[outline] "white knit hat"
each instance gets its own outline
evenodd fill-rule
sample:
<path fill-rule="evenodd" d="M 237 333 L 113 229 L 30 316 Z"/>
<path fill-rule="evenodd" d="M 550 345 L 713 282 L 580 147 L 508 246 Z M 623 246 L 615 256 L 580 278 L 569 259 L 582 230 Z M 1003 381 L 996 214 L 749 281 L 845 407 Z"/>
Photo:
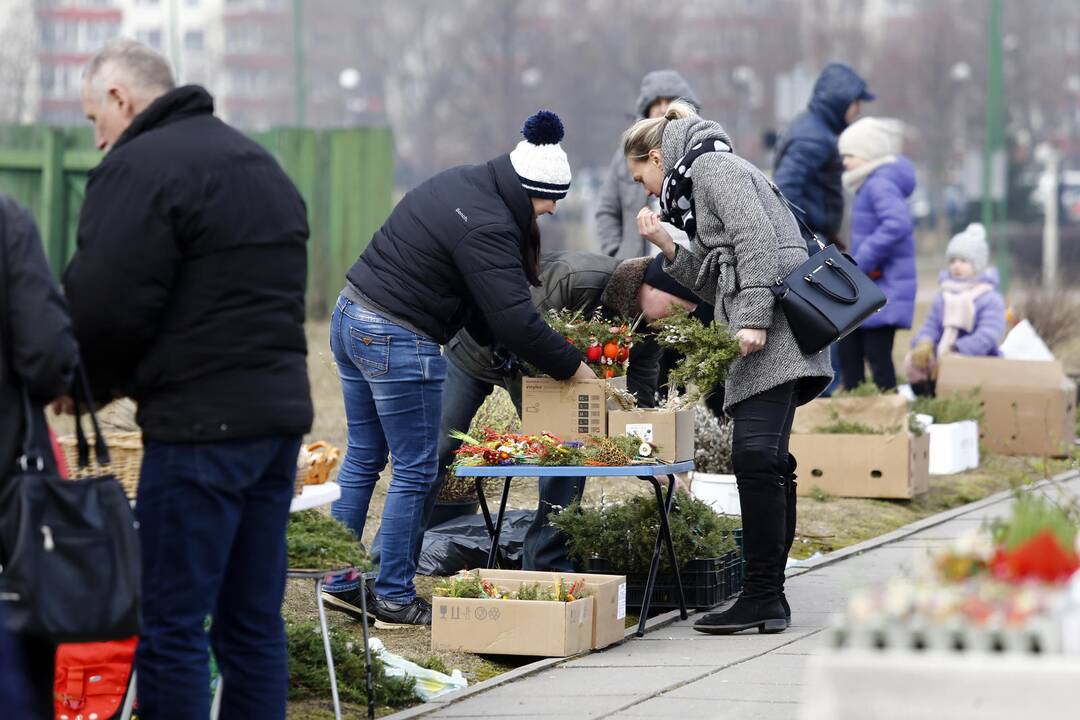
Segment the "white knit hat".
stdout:
<path fill-rule="evenodd" d="M 849 155 L 871 161 L 884 157 L 900 154 L 903 140 L 903 124 L 898 119 L 868 117 L 857 120 L 841 133 L 838 140 L 838 150 L 841 155 Z"/>
<path fill-rule="evenodd" d="M 947 259 L 959 258 L 971 262 L 977 273 L 986 269 L 989 262 L 989 250 L 986 231 L 982 223 L 972 223 L 963 231 L 954 236 L 948 244 L 946 254 Z"/>
<path fill-rule="evenodd" d="M 553 112 L 542 110 L 525 120 L 522 133 L 525 137 L 510 154 L 510 160 L 527 194 L 532 197 L 560 200 L 566 196 L 570 186 L 571 174 L 567 156 L 559 144 L 564 135 L 564 127 L 558 116 Z"/>

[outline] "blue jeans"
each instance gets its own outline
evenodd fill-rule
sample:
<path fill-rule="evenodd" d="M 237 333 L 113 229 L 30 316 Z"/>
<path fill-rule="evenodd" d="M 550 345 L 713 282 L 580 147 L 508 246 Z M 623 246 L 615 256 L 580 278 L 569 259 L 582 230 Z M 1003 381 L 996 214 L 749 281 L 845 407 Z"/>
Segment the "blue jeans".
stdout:
<path fill-rule="evenodd" d="M 137 650 L 139 716 L 148 720 L 206 718 L 210 709 L 208 640 L 225 681 L 220 718 L 285 718 L 288 675 L 284 627 L 280 612 L 287 565 L 285 535 L 301 437 L 270 436 L 261 438 L 203 443 L 146 442 L 135 513 L 138 521 L 142 556 L 143 628 Z M 203 626 L 207 615 L 213 616 L 209 637 Z"/>
<path fill-rule="evenodd" d="M 586 478 L 557 477 L 539 479 L 539 499 L 536 515 L 526 533 L 523 550 L 523 569 L 572 572 L 574 568 L 567 551 L 566 538 L 548 523 L 551 510 L 567 506 L 582 495 Z M 428 497 L 425 510 L 425 527 L 435 505 L 443 477 L 456 449 L 462 442 L 449 437 L 452 430 L 467 431 L 475 414 L 493 389 L 493 385 L 468 374 L 450 361 L 438 444 L 440 482 L 436 483 Z M 519 415 L 521 411 L 520 386 L 508 389 Z M 493 515 L 497 511 L 498 498 L 488 498 L 490 505 L 494 499 Z"/>
<path fill-rule="evenodd" d="M 393 458 L 393 475 L 382 514 L 380 567 L 375 586 L 375 595 L 398 603 L 410 603 L 415 597 L 414 577 L 419 546 L 422 540 L 425 501 L 436 479 L 438 465 L 436 452 L 442 403 L 442 390 L 448 367 L 439 345 L 341 297 L 331 317 L 330 339 L 341 382 L 348 425 L 348 446 L 338 478 L 343 493 L 331 507 L 332 515 L 362 536 L 372 492 L 390 453 Z M 332 585 L 326 589 L 336 591 L 347 588 Z"/>

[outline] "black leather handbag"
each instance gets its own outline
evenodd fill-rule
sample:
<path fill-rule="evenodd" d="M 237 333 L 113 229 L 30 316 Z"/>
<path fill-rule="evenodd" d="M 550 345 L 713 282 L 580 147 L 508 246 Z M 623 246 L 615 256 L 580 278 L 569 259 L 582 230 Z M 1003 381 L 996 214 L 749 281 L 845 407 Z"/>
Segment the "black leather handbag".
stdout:
<path fill-rule="evenodd" d="M 0 468 L 0 604 L 5 625 L 14 632 L 49 638 L 59 643 L 115 640 L 139 633 L 141 568 L 136 521 L 120 483 L 111 475 L 75 480 L 64 479 L 49 469 L 44 453 L 51 452 L 50 440 L 42 435 L 41 412 L 33 407 L 26 389 L 10 368 L 9 376 L 19 386 L 25 430 L 15 468 Z M 80 400 L 85 402 L 94 427 L 96 459 L 101 466 L 109 463 L 108 451 L 98 424 L 87 384 L 80 368 L 74 390 L 80 468 L 88 465 L 89 444 L 79 421 Z M 0 329 L 6 330 L 8 314 L 5 293 L 0 293 Z M 4 345 L 10 347 L 10 332 Z"/>
<path fill-rule="evenodd" d="M 772 290 L 787 319 L 797 343 L 804 354 L 811 355 L 819 352 L 859 327 L 866 319 L 886 305 L 887 300 L 883 292 L 865 273 L 860 270 L 851 256 L 842 252 L 834 245 L 825 245 L 799 215 L 800 209 L 792 205 L 774 184 L 774 190 L 796 218 L 804 238 L 816 242 L 821 250 L 789 274 L 787 278 L 777 278 Z"/>

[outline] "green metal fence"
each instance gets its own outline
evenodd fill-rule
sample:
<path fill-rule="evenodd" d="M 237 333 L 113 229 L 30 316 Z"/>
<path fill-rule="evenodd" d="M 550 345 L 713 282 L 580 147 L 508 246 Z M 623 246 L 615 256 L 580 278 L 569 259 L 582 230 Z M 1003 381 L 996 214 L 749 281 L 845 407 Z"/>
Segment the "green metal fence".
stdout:
<path fill-rule="evenodd" d="M 362 128 L 335 130 L 283 129 L 250 134 L 253 138 L 274 154 L 302 194 L 307 204 L 310 228 L 308 314 L 314 318 L 327 317 L 344 282 L 344 274 L 390 212 L 392 206 L 393 150 L 392 136 L 388 128 Z M 93 149 L 93 134 L 89 128 L 64 128 L 37 126 L 0 126 L 0 192 L 8 193 L 28 207 L 36 218 L 50 263 L 58 274 L 75 249 L 79 211 L 84 197 L 87 172 L 101 160 L 101 153 Z"/>

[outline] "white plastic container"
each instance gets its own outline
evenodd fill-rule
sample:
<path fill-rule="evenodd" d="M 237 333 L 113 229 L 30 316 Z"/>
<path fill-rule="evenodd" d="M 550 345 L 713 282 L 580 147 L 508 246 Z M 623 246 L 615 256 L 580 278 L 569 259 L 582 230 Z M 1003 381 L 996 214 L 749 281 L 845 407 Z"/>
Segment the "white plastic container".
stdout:
<path fill-rule="evenodd" d="M 692 475 L 691 487 L 690 491 L 692 496 L 708 504 L 718 513 L 730 515 L 741 515 L 741 509 L 735 475 L 713 474 L 694 471 Z"/>
<path fill-rule="evenodd" d="M 927 430 L 930 439 L 929 460 L 929 471 L 931 475 L 939 475 L 954 474 L 979 467 L 979 432 L 978 423 L 972 420 L 946 424 L 931 424 Z"/>

